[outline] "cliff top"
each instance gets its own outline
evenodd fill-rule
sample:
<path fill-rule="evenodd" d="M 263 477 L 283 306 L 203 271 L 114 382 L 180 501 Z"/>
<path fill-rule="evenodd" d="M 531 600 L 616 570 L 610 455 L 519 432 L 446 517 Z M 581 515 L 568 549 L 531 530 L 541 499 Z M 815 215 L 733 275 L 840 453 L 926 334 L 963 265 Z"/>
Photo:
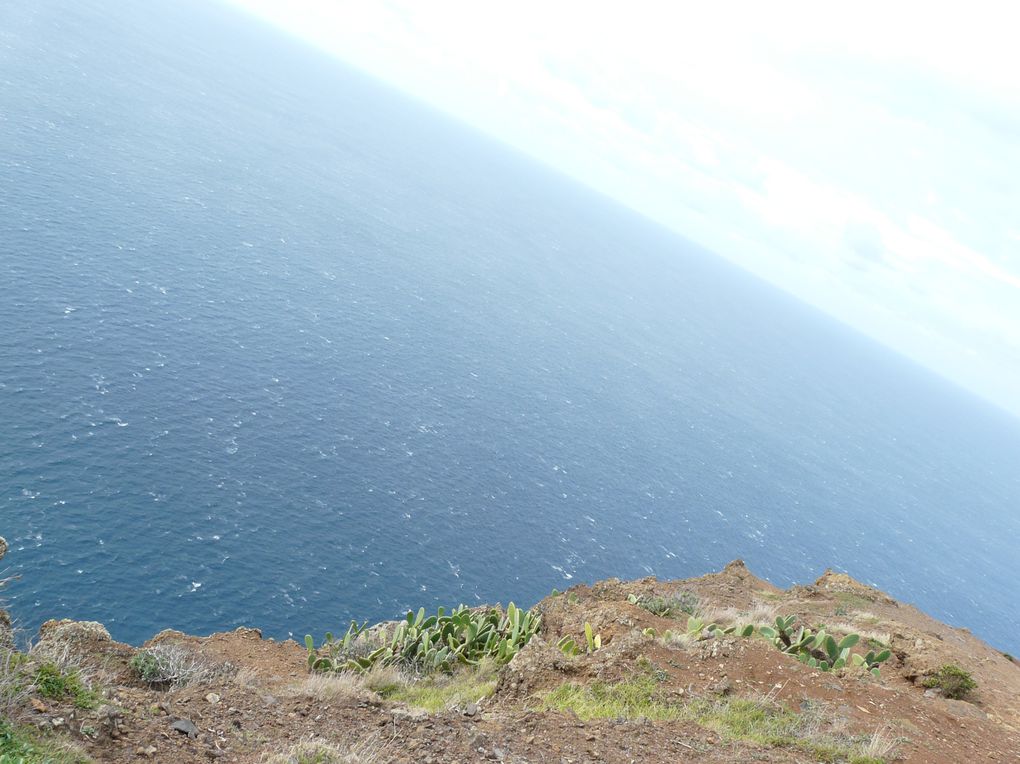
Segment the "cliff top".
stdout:
<path fill-rule="evenodd" d="M 4 671 L 6 730 L 0 737 L 0 752 L 30 752 L 25 761 L 310 762 L 654 762 L 658 761 L 881 762 L 1020 761 L 1020 666 L 964 630 L 952 628 L 843 574 L 827 572 L 814 583 L 782 590 L 754 576 L 739 560 L 717 573 L 683 581 L 610 580 L 549 595 L 532 611 L 542 616 L 538 633 L 503 667 L 491 661 L 425 675 L 380 665 L 365 673 L 320 674 L 309 671 L 308 652 L 301 644 L 263 639 L 253 628 L 199 638 L 167 630 L 139 649 L 113 641 L 99 623 L 47 622 L 29 654 L 10 653 Z M 835 643 L 851 644 L 845 665 L 826 670 L 798 659 L 779 632 L 789 615 L 797 618 L 787 632 L 824 627 Z M 362 643 L 384 644 L 378 630 L 368 631 L 333 656 L 368 658 Z M 888 658 L 872 665 L 857 665 L 869 651 L 875 659 L 888 649 Z M 329 654 L 316 643 L 313 658 Z"/>

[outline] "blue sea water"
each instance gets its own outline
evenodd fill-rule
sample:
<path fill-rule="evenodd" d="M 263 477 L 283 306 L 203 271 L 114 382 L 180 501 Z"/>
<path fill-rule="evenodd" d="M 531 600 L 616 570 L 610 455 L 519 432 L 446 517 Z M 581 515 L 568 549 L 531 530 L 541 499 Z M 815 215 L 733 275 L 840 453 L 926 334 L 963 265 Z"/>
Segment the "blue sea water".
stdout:
<path fill-rule="evenodd" d="M 610 576 L 684 577 L 713 571 L 737 556 L 778 585 L 810 581 L 832 565 L 1017 653 L 1020 649 L 1015 573 L 1020 532 L 1020 427 L 1016 420 L 650 222 L 229 8 L 193 0 L 0 2 L 0 531 L 12 544 L 8 572 L 22 575 L 5 593 L 14 615 L 30 630 L 50 616 L 101 620 L 118 639 L 137 642 L 166 626 L 199 633 L 253 624 L 276 637 L 340 628 L 349 618 L 390 618 L 410 606 L 538 599 L 554 588 Z"/>

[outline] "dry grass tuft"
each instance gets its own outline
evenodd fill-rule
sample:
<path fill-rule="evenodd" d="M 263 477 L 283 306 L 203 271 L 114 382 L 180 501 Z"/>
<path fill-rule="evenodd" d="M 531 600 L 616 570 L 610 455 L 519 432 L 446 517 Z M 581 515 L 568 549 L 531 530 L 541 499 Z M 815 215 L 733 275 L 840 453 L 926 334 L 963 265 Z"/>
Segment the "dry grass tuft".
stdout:
<path fill-rule="evenodd" d="M 876 730 L 864 744 L 860 747 L 860 755 L 867 758 L 871 758 L 881 760 L 892 760 L 897 758 L 896 751 L 899 741 L 890 734 L 889 728 L 884 727 Z"/>
<path fill-rule="evenodd" d="M 0 719 L 4 718 L 13 720 L 19 718 L 23 711 L 29 694 L 29 686 L 22 675 L 18 670 L 18 654 L 12 651 L 0 651 Z"/>
<path fill-rule="evenodd" d="M 365 699 L 371 692 L 366 685 L 364 678 L 360 675 L 353 672 L 341 672 L 330 674 L 311 674 L 291 690 L 293 694 L 310 698 L 320 702 L 335 702 L 339 701 Z"/>
<path fill-rule="evenodd" d="M 702 607 L 701 617 L 706 624 L 715 623 L 722 626 L 751 624 L 757 626 L 773 624 L 777 614 L 777 608 L 771 603 L 755 598 L 749 609 L 743 610 L 731 606 L 723 607 L 706 605 Z"/>
<path fill-rule="evenodd" d="M 706 625 L 713 623 L 723 626 L 729 626 L 738 620 L 742 613 L 737 608 L 731 607 L 721 607 L 708 605 L 704 605 L 701 610 L 700 617 Z"/>
<path fill-rule="evenodd" d="M 761 626 L 773 624 L 778 614 L 777 608 L 775 604 L 756 598 L 752 602 L 751 608 L 747 612 L 743 614 L 744 622 L 757 626 Z"/>
<path fill-rule="evenodd" d="M 233 681 L 235 685 L 245 689 L 258 689 L 261 685 L 261 679 L 257 672 L 249 668 L 241 668 L 233 677 Z"/>
<path fill-rule="evenodd" d="M 892 638 L 890 633 L 869 629 L 863 629 L 853 624 L 846 622 L 839 622 L 831 625 L 827 631 L 845 634 L 856 633 L 860 635 L 863 640 L 872 640 L 879 643 L 884 646 L 888 646 Z"/>
<path fill-rule="evenodd" d="M 370 691 L 386 696 L 408 685 L 410 680 L 395 666 L 376 665 L 361 677 L 364 684 Z"/>
<path fill-rule="evenodd" d="M 337 743 L 309 740 L 296 744 L 286 751 L 263 756 L 263 764 L 376 764 L 389 760 L 387 753 L 388 743 L 380 738 L 377 733 L 357 741 L 346 743 Z"/>

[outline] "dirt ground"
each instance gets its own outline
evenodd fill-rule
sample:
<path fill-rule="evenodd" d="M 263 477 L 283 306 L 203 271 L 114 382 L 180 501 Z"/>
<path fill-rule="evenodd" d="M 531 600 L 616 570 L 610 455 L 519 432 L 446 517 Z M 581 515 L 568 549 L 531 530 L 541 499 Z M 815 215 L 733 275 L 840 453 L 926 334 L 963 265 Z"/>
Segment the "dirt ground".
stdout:
<path fill-rule="evenodd" d="M 257 630 L 245 629 L 201 638 L 165 631 L 148 644 L 179 644 L 217 670 L 197 684 L 162 691 L 145 685 L 128 663 L 137 649 L 111 641 L 100 626 L 51 621 L 40 634 L 43 652 L 76 662 L 101 691 L 101 705 L 89 710 L 37 696 L 28 699 L 18 718 L 48 735 L 70 739 L 97 762 L 264 762 L 304 741 L 326 741 L 352 748 L 350 762 L 676 762 L 812 762 L 819 754 L 794 746 L 749 740 L 693 721 L 652 721 L 646 718 L 583 720 L 573 713 L 548 710 L 542 699 L 560 685 L 625 682 L 639 671 L 653 671 L 661 696 L 674 703 L 741 698 L 773 703 L 796 713 L 813 713 L 820 728 L 859 739 L 878 733 L 891 744 L 880 760 L 924 763 L 989 761 L 1020 762 L 1020 666 L 963 630 L 951 628 L 844 575 L 827 573 L 814 584 L 783 591 L 753 576 L 739 560 L 719 573 L 684 581 L 606 581 L 546 598 L 539 606 L 543 614 L 542 632 L 500 673 L 492 696 L 432 714 L 364 691 L 328 698 L 301 690 L 308 675 L 305 649 L 294 642 L 265 641 Z M 682 592 L 696 596 L 707 620 L 773 620 L 776 614 L 797 615 L 801 622 L 857 632 L 889 646 L 893 653 L 877 678 L 859 668 L 823 673 L 783 654 L 763 638 L 701 635 L 685 642 L 660 638 L 668 630 L 684 632 L 686 618 L 658 617 L 627 598 L 674 595 Z M 965 700 L 950 700 L 923 686 L 922 679 L 943 664 L 956 664 L 971 673 L 978 686 Z M 581 642 L 586 621 L 601 636 L 602 648 L 590 654 L 567 657 L 555 644 L 565 634 Z"/>

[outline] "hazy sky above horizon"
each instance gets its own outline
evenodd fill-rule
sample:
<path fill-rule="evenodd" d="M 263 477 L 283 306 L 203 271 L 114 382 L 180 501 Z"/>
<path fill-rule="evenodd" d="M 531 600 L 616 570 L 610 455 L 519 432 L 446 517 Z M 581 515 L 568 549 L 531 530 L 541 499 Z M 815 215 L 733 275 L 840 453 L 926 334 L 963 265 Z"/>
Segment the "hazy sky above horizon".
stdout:
<path fill-rule="evenodd" d="M 229 0 L 635 208 L 1020 415 L 1020 52 L 1014 41 L 1020 10 L 1006 3 L 972 3 L 945 9 L 925 3 L 859 3 L 839 9 L 812 2 L 763 4 L 723 2 L 696 7 L 666 2 L 606 3 L 512 3 L 316 0 Z"/>

